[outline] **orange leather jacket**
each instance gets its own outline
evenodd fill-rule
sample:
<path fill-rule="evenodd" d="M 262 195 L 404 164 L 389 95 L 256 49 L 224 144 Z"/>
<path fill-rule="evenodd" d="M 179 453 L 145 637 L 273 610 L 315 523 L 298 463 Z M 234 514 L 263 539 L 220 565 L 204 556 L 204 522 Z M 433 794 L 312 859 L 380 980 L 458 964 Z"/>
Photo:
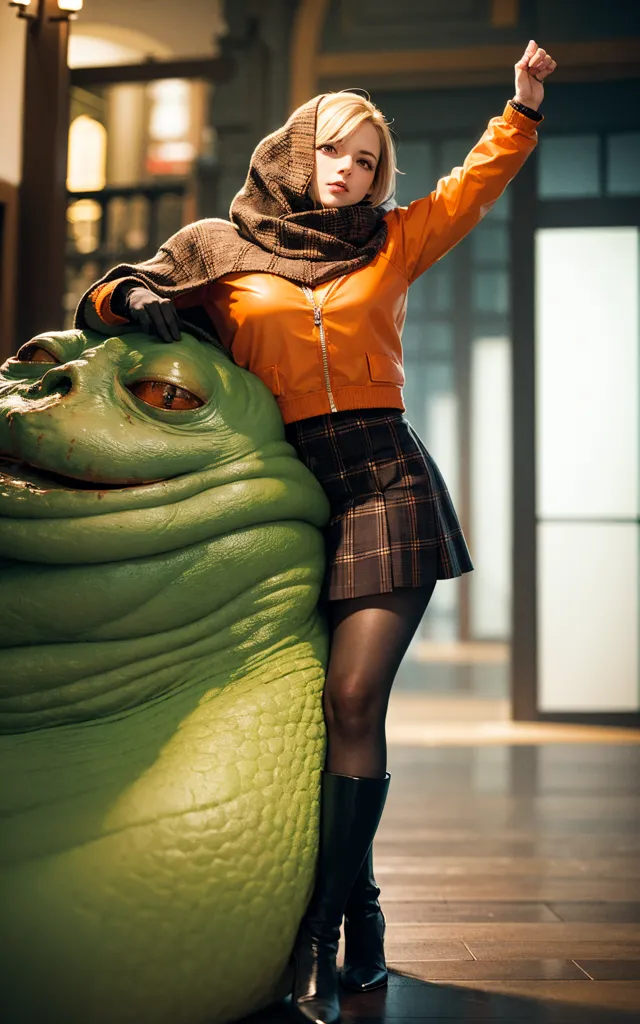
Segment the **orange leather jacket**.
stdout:
<path fill-rule="evenodd" d="M 311 289 L 269 273 L 231 274 L 174 300 L 176 307 L 203 305 L 236 363 L 259 376 L 276 396 L 285 423 L 336 411 L 378 407 L 404 409 L 401 335 L 405 319 L 409 285 L 464 237 L 491 208 L 537 143 L 536 122 L 507 105 L 502 116 L 493 119 L 462 165 L 440 180 L 431 195 L 387 213 L 387 239 L 381 250 L 366 267 Z M 110 311 L 109 298 L 118 280 L 97 288 L 89 298 L 102 322 L 111 326 L 127 322 Z"/>

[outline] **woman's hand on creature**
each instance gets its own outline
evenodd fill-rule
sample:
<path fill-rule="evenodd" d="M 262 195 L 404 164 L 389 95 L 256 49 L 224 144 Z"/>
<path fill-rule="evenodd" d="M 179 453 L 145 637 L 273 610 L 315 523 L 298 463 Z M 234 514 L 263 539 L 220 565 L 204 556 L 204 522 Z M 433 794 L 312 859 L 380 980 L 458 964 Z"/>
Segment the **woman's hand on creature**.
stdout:
<path fill-rule="evenodd" d="M 534 39 L 530 41 L 522 57 L 515 65 L 515 100 L 537 111 L 544 95 L 543 81 L 557 68 L 556 61 L 543 49 L 538 46 Z"/>
<path fill-rule="evenodd" d="M 137 323 L 145 333 L 157 335 L 161 340 L 168 342 L 180 340 L 181 332 L 176 308 L 171 300 L 162 298 L 148 288 L 141 286 L 136 286 L 128 291 L 124 304 L 126 316 L 131 320 Z"/>

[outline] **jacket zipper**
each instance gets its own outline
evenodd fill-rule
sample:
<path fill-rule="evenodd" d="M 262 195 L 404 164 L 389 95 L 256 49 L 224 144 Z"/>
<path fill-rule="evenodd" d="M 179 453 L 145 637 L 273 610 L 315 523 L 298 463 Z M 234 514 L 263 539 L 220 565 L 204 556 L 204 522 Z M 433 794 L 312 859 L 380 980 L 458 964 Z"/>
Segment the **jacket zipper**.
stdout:
<path fill-rule="evenodd" d="M 329 371 L 326 337 L 322 312 L 322 307 L 317 304 L 314 297 L 312 289 L 307 286 L 301 286 L 306 297 L 311 304 L 313 309 L 314 323 L 319 329 L 319 333 L 322 355 L 325 386 L 330 406 L 331 413 L 338 412 L 335 402 L 331 386 Z"/>

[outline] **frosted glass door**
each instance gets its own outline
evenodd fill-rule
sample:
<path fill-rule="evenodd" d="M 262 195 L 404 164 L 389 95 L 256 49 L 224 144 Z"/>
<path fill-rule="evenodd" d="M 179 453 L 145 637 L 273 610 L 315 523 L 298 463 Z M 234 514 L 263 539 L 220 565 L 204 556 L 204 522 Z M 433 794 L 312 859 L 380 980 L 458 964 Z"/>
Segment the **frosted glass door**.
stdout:
<path fill-rule="evenodd" d="M 511 362 L 510 340 L 505 337 L 475 338 L 472 348 L 471 373 L 471 531 L 475 570 L 471 575 L 471 631 L 474 638 L 486 640 L 502 639 L 509 635 L 512 531 L 511 512 L 511 461 L 512 439 L 511 410 Z"/>
<path fill-rule="evenodd" d="M 538 662 L 538 708 L 544 712 L 605 712 L 638 710 L 638 702 L 639 399 L 638 230 L 634 227 L 541 229 L 536 236 L 536 414 Z"/>

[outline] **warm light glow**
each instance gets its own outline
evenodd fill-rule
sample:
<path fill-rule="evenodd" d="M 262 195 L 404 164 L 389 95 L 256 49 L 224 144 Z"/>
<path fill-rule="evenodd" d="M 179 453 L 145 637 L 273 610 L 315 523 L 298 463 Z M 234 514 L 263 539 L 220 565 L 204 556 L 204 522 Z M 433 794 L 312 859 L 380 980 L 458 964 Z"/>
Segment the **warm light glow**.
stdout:
<path fill-rule="evenodd" d="M 97 201 L 86 199 L 71 204 L 67 210 L 67 220 L 69 224 L 71 237 L 76 252 L 87 254 L 95 251 L 99 247 L 100 231 L 101 207 Z"/>
<path fill-rule="evenodd" d="M 152 140 L 165 142 L 182 140 L 188 135 L 190 124 L 190 101 L 191 95 L 190 82 L 180 79 L 167 79 L 152 83 L 148 88 L 152 103 L 150 118 L 149 133 Z"/>
<path fill-rule="evenodd" d="M 73 12 L 77 12 L 81 10 L 83 6 L 83 0 L 58 0 L 58 6 L 61 11 Z"/>
<path fill-rule="evenodd" d="M 106 181 L 106 162 L 107 134 L 103 125 L 86 115 L 80 115 L 72 122 L 69 132 L 69 145 L 67 187 L 69 191 L 76 192 L 96 191 L 104 188 Z"/>
<path fill-rule="evenodd" d="M 109 24 L 95 22 L 77 21 L 70 35 L 68 61 L 70 68 L 80 67 L 101 66 L 120 64 L 132 64 L 143 60 L 147 55 L 159 59 L 170 59 L 172 50 L 145 33 Z M 89 7 L 85 13 L 83 8 L 83 14 L 90 15 Z"/>
<path fill-rule="evenodd" d="M 68 48 L 68 64 L 70 68 L 113 65 L 122 64 L 132 64 L 141 59 L 140 51 L 132 47 L 128 47 L 94 35 L 88 35 L 83 32 L 74 31 L 70 34 Z"/>
<path fill-rule="evenodd" d="M 187 174 L 195 155 L 195 147 L 190 137 L 191 127 L 192 83 L 181 79 L 168 79 L 154 82 L 148 86 L 148 94 L 151 99 L 151 108 L 149 121 L 149 141 L 147 150 L 146 169 L 151 174 L 165 174 L 182 175 Z"/>
<path fill-rule="evenodd" d="M 21 7 L 27 7 L 31 5 L 31 0 L 11 0 L 10 6 Z"/>

